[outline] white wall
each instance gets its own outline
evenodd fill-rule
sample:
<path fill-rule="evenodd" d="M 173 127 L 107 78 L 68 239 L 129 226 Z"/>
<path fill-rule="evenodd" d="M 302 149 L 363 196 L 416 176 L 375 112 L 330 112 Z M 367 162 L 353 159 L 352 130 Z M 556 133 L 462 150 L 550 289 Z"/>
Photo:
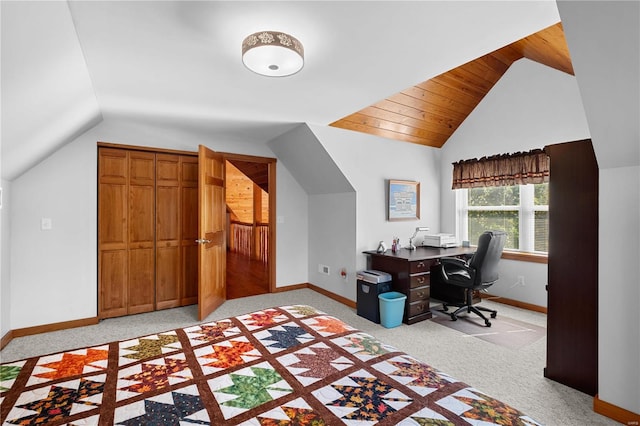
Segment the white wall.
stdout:
<path fill-rule="evenodd" d="M 277 167 L 277 199 L 276 214 L 277 218 L 276 245 L 276 286 L 280 287 L 308 282 L 308 261 L 309 239 L 308 234 L 309 230 L 308 223 L 308 195 L 291 174 L 284 164 L 279 161 Z"/>
<path fill-rule="evenodd" d="M 1 182 L 2 192 L 2 209 L 0 209 L 0 234 L 1 238 L 0 253 L 0 338 L 4 336 L 11 330 L 10 313 L 11 312 L 10 297 L 11 293 L 10 288 L 10 257 L 11 225 L 10 221 L 11 189 L 11 182 L 3 180 Z"/>
<path fill-rule="evenodd" d="M 330 127 L 309 126 L 356 191 L 356 240 L 355 244 L 356 270 L 366 269 L 366 256 L 361 252 L 376 249 L 380 240 L 384 240 L 389 248 L 394 235 L 399 237 L 402 245 L 408 245 L 408 240 L 417 226 L 428 226 L 434 231 L 440 228 L 440 150 L 420 145 L 394 141 L 362 133 Z M 421 204 L 420 220 L 387 222 L 386 203 L 387 181 L 390 179 L 411 180 L 420 182 Z M 355 276 L 348 285 L 348 293 L 339 293 L 355 300 Z M 318 233 L 330 232 L 319 230 Z"/>
<path fill-rule="evenodd" d="M 96 153 L 95 144 L 75 142 L 62 148 L 30 172 L 13 181 L 12 188 L 11 223 L 12 230 L 11 247 L 11 325 L 12 329 L 96 316 L 97 287 L 96 232 Z M 52 230 L 41 230 L 41 218 L 49 218 L 52 222 Z"/>
<path fill-rule="evenodd" d="M 589 138 L 589 131 L 582 106 L 581 99 L 575 77 L 529 60 L 523 59 L 514 63 L 443 147 L 441 177 L 442 232 L 455 233 L 455 196 L 451 189 L 453 162 L 495 154 L 526 151 L 551 144 Z M 491 294 L 546 307 L 547 297 L 545 286 L 547 282 L 547 265 L 543 264 L 515 261 L 502 261 L 500 265 L 500 280 L 491 287 Z M 524 276 L 525 286 L 514 286 L 519 276 Z"/>
<path fill-rule="evenodd" d="M 300 125 L 270 141 L 268 145 L 300 185 L 304 193 L 297 195 L 297 201 L 309 200 L 304 209 L 296 209 L 278 210 L 281 220 L 292 217 L 307 224 L 308 239 L 300 239 L 309 242 L 307 247 L 298 243 L 281 247 L 283 255 L 300 257 L 307 254 L 304 264 L 307 269 L 308 281 L 329 291 L 355 300 L 351 287 L 347 284 L 354 275 L 355 267 L 355 235 L 356 201 L 354 189 L 316 136 L 307 125 Z M 318 264 L 329 266 L 329 274 L 325 275 L 318 272 Z M 343 279 L 339 273 L 342 268 L 346 268 L 348 272 L 347 280 Z"/>
<path fill-rule="evenodd" d="M 636 413 L 640 413 L 640 379 L 637 374 L 640 363 L 640 286 L 638 282 L 640 275 L 640 186 L 640 166 L 600 169 L 599 194 L 599 367 L 599 398 Z M 629 380 L 635 374 L 636 381 Z"/>
<path fill-rule="evenodd" d="M 356 253 L 354 249 L 356 245 L 356 192 L 347 193 L 310 195 L 309 200 L 309 281 L 314 284 L 333 293 L 338 294 L 355 301 L 355 293 Z M 329 266 L 329 274 L 325 275 L 319 272 L 319 264 Z M 346 269 L 347 275 L 346 279 L 341 277 L 340 272 L 342 268 Z"/>
<path fill-rule="evenodd" d="M 97 313 L 97 151 L 96 142 L 101 141 L 135 145 L 196 151 L 198 144 L 203 144 L 214 150 L 269 157 L 274 156 L 265 144 L 245 144 L 211 140 L 206 133 L 186 132 L 177 128 L 163 128 L 130 122 L 105 120 L 34 167 L 12 182 L 11 209 L 11 227 L 10 328 L 14 329 L 71 320 L 95 317 Z M 278 286 L 307 282 L 306 262 L 301 266 L 295 263 L 298 259 L 280 253 L 281 247 L 299 245 L 306 247 L 306 221 L 302 219 L 279 224 L 277 233 L 279 253 L 276 268 Z M 278 194 L 277 209 L 306 212 L 306 198 L 294 199 L 302 190 L 278 164 Z M 40 229 L 41 218 L 52 218 L 53 228 L 47 232 Z M 295 227 L 295 232 L 288 232 L 288 227 Z"/>

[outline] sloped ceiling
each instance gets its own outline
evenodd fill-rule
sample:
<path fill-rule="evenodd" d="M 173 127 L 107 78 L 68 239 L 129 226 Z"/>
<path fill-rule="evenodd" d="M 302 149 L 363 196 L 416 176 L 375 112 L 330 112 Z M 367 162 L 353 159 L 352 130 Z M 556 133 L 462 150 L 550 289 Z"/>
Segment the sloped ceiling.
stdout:
<path fill-rule="evenodd" d="M 73 1 L 27 2 L 2 0 L 2 176 L 10 181 L 101 120 L 136 120 L 207 132 L 212 140 L 239 141 L 264 144 L 302 122 L 324 126 L 402 90 L 425 81 L 559 22 L 557 7 L 554 1 L 339 1 L 246 2 L 242 1 Z M 266 29 L 275 29 L 294 34 L 305 46 L 306 62 L 302 72 L 287 78 L 264 78 L 245 69 L 240 58 L 241 41 L 247 34 Z"/>
<path fill-rule="evenodd" d="M 266 163 L 261 163 L 251 162 L 236 160 L 229 160 L 233 165 L 252 181 L 264 191 L 268 193 L 269 192 L 268 185 L 269 181 L 268 166 Z"/>
<path fill-rule="evenodd" d="M 102 117 L 89 74 L 67 5 L 63 2 L 2 2 L 1 41 L 2 161 L 2 177 L 11 179 L 100 121 Z"/>
<path fill-rule="evenodd" d="M 640 164 L 640 1 L 587 1 L 583 2 L 567 1 L 559 1 L 558 5 L 567 35 L 567 42 L 574 58 L 576 77 L 580 90 L 599 167 L 608 168 L 636 166 Z"/>
<path fill-rule="evenodd" d="M 398 140 L 440 148 L 493 87 L 514 61 L 524 58 L 533 60 L 573 75 L 573 69 L 561 22 L 554 25 L 409 88 L 333 123 L 332 126 Z"/>

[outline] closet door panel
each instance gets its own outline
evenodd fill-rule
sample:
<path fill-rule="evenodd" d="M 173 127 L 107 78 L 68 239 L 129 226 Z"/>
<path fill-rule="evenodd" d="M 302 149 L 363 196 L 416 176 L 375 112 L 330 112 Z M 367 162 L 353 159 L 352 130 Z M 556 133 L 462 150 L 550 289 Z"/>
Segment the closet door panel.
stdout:
<path fill-rule="evenodd" d="M 181 304 L 182 306 L 194 304 L 198 302 L 198 271 L 197 267 L 198 257 L 197 245 L 195 241 L 198 237 L 198 166 L 197 157 L 183 156 L 180 158 L 181 164 L 181 229 L 182 279 Z"/>
<path fill-rule="evenodd" d="M 198 302 L 198 267 L 197 269 L 198 256 L 197 245 L 182 246 L 183 276 L 183 288 L 181 300 L 181 306 L 184 306 L 194 304 Z"/>
<path fill-rule="evenodd" d="M 180 300 L 181 274 L 180 241 L 180 166 L 179 155 L 157 154 L 156 159 L 156 288 L 156 309 L 164 309 L 179 306 Z"/>
<path fill-rule="evenodd" d="M 127 185 L 106 183 L 108 184 L 100 184 L 100 191 L 98 204 L 99 208 L 98 212 L 99 216 L 99 244 L 101 250 L 113 250 L 115 249 L 126 250 L 127 246 Z"/>
<path fill-rule="evenodd" d="M 157 154 L 156 159 L 156 178 L 158 186 L 177 186 L 180 179 L 180 156 L 169 154 Z"/>
<path fill-rule="evenodd" d="M 128 155 L 127 151 L 100 148 L 98 152 L 98 183 L 99 187 L 98 208 L 98 275 L 99 279 L 98 314 L 100 318 L 113 317 L 127 314 L 127 282 L 128 214 L 127 210 L 128 202 Z"/>
<path fill-rule="evenodd" d="M 160 247 L 156 248 L 156 310 L 165 309 L 179 306 L 180 298 L 180 289 L 179 284 L 181 280 L 180 265 L 180 247 L 176 246 Z"/>
<path fill-rule="evenodd" d="M 129 251 L 128 296 L 128 313 L 131 314 L 153 311 L 155 307 L 155 270 L 154 266 L 155 256 L 155 252 L 154 248 L 142 248 Z"/>
<path fill-rule="evenodd" d="M 99 151 L 99 182 L 125 185 L 127 184 L 128 170 L 128 152 L 123 150 L 118 149 L 100 148 Z"/>
<path fill-rule="evenodd" d="M 129 314 L 151 311 L 155 309 L 155 153 L 131 151 L 129 165 L 129 196 L 128 221 L 129 225 L 128 260 L 129 267 L 128 282 L 128 302 Z"/>
<path fill-rule="evenodd" d="M 129 191 L 129 215 L 128 219 L 129 225 L 129 249 L 153 247 L 155 240 L 155 228 L 154 223 L 155 207 L 154 190 L 153 186 L 135 186 L 131 185 Z"/>
<path fill-rule="evenodd" d="M 99 256 L 100 285 L 99 292 L 99 314 L 100 318 L 116 317 L 126 315 L 128 311 L 127 306 L 128 295 L 127 288 L 127 254 L 126 250 L 101 250 Z"/>
<path fill-rule="evenodd" d="M 155 186 L 155 154 L 148 152 L 142 152 L 130 151 L 129 174 L 129 181 L 130 185 L 138 185 Z"/>
<path fill-rule="evenodd" d="M 177 187 L 158 187 L 156 195 L 157 202 L 156 213 L 156 230 L 157 232 L 156 239 L 159 244 L 167 242 L 174 242 L 177 246 L 180 238 L 180 197 L 179 188 Z"/>

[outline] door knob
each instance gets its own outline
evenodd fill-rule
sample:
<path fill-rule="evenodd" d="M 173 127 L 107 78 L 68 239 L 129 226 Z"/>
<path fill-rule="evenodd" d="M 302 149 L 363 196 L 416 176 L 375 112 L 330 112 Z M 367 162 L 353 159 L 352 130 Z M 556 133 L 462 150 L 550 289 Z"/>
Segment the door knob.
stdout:
<path fill-rule="evenodd" d="M 211 242 L 211 240 L 207 239 L 196 239 L 195 242 L 199 244 L 206 244 Z"/>

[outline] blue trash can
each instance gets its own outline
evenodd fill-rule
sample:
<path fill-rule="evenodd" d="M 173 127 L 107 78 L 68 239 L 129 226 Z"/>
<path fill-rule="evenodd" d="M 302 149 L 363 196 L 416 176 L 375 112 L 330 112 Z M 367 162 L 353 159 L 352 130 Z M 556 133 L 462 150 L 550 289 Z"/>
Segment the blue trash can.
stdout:
<path fill-rule="evenodd" d="M 391 292 L 382 293 L 378 295 L 380 314 L 380 323 L 386 328 L 392 328 L 401 325 L 404 313 L 405 302 L 407 297 L 405 294 L 398 292 L 391 291 Z"/>

